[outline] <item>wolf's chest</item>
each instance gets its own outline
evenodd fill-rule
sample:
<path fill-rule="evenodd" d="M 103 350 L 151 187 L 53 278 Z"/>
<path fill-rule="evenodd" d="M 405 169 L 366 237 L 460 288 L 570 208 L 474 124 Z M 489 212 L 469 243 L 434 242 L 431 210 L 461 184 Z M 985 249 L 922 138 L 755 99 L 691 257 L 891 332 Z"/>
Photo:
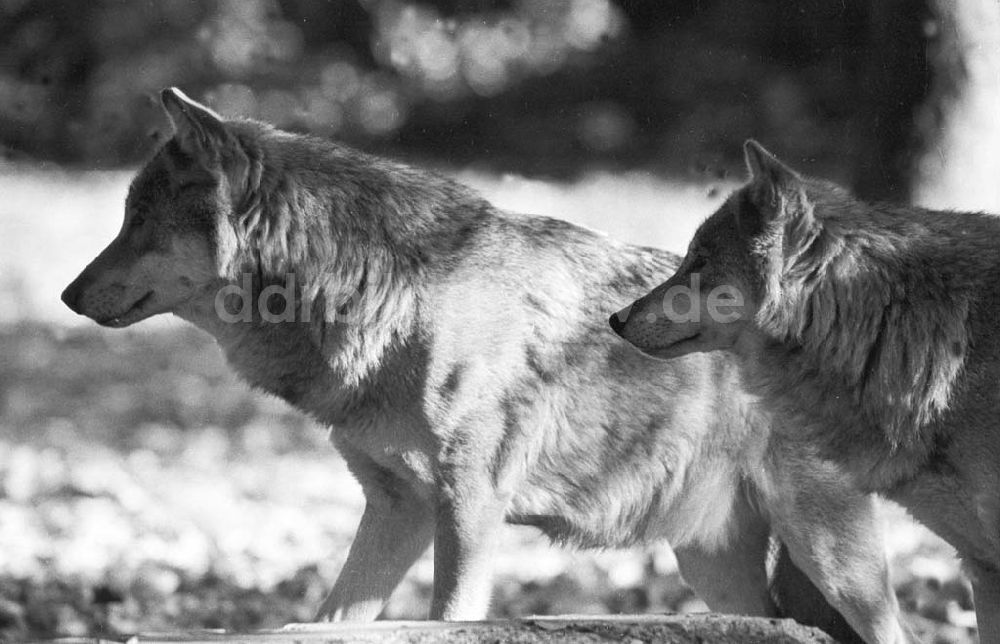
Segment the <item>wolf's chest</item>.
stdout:
<path fill-rule="evenodd" d="M 279 397 L 297 406 L 318 383 L 327 379 L 327 369 L 317 355 L 309 351 L 304 351 L 298 347 L 287 347 L 264 345 L 251 345 L 245 342 L 222 344 L 228 363 L 237 374 L 254 387 Z"/>
<path fill-rule="evenodd" d="M 327 425 L 346 422 L 347 407 L 351 406 L 351 392 L 346 390 L 343 382 L 329 365 L 319 349 L 302 334 L 292 333 L 293 329 L 283 329 L 280 324 L 262 327 L 230 328 L 224 333 L 214 333 L 230 367 L 243 380 L 254 388 L 276 396 Z"/>

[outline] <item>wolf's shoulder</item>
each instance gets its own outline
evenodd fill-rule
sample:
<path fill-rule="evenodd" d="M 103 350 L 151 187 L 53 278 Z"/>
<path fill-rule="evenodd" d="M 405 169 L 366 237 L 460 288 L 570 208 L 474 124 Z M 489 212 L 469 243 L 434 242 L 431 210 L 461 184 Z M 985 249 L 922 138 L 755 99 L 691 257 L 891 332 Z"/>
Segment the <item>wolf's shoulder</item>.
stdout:
<path fill-rule="evenodd" d="M 547 216 L 509 212 L 493 208 L 493 225 L 486 230 L 486 236 L 490 243 L 519 247 L 520 251 L 542 255 L 564 255 L 599 264 L 607 261 L 616 264 L 635 262 L 658 264 L 674 267 L 679 264 L 680 256 L 663 249 L 632 244 L 619 240 L 600 230 L 564 219 Z"/>
<path fill-rule="evenodd" d="M 651 288 L 669 277 L 679 265 L 680 259 L 676 254 L 662 249 L 629 244 L 594 229 L 558 218 L 507 212 L 493 209 L 488 217 L 479 220 L 469 242 L 454 260 L 456 265 L 487 272 L 495 277 L 534 283 L 542 275 L 549 275 L 555 284 L 569 280 L 585 291 L 614 298 L 644 288 Z"/>

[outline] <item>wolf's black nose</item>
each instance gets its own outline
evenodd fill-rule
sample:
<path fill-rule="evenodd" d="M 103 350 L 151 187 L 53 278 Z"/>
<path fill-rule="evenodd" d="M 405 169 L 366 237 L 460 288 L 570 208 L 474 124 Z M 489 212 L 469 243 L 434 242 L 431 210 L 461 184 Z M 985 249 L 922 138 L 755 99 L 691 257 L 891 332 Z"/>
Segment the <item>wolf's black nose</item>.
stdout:
<path fill-rule="evenodd" d="M 612 329 L 615 333 L 620 334 L 622 330 L 625 325 L 625 320 L 619 317 L 618 313 L 613 313 L 609 318 L 609 324 Z"/>
<path fill-rule="evenodd" d="M 75 312 L 79 313 L 79 308 L 78 310 L 80 295 L 80 290 L 77 286 L 77 282 L 75 280 L 62 292 L 61 299 L 69 308 Z"/>

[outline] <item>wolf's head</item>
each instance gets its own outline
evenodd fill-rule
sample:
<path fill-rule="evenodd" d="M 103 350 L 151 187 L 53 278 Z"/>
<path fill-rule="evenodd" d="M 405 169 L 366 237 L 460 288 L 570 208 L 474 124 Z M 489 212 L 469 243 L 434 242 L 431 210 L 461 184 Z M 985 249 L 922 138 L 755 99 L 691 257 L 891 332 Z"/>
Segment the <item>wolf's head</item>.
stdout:
<path fill-rule="evenodd" d="M 796 258 L 808 249 L 819 229 L 806 190 L 806 181 L 754 141 L 745 143 L 745 157 L 751 180 L 702 224 L 690 244 L 687 254 L 674 276 L 648 294 L 612 316 L 610 323 L 616 332 L 645 353 L 662 358 L 672 358 L 690 353 L 732 348 L 748 330 L 755 327 L 767 331 L 788 272 L 794 269 Z"/>
<path fill-rule="evenodd" d="M 181 305 L 218 288 L 231 269 L 238 231 L 232 223 L 254 181 L 259 181 L 252 132 L 265 126 L 247 122 L 228 122 L 206 107 L 195 102 L 173 87 L 161 92 L 162 103 L 176 131 L 132 181 L 127 198 L 123 224 L 117 236 L 65 290 L 61 298 L 73 310 L 106 326 L 123 327 L 159 313 L 174 311 Z"/>

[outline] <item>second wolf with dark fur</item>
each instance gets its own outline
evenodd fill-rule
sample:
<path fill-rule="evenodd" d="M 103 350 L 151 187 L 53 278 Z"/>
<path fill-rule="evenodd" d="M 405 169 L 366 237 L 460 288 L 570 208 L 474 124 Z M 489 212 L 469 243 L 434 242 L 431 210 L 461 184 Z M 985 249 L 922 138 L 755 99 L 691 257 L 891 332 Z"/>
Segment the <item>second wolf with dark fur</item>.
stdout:
<path fill-rule="evenodd" d="M 865 203 L 832 183 L 801 176 L 752 141 L 745 146 L 751 179 L 700 227 L 681 266 L 671 278 L 613 318 L 619 333 L 646 353 L 663 358 L 683 359 L 721 349 L 739 357 L 745 389 L 761 397 L 767 408 L 792 426 L 780 438 L 804 461 L 840 472 L 862 490 L 879 492 L 896 501 L 957 548 L 972 578 L 981 643 L 1000 644 L 1000 311 L 1000 218 L 987 214 L 930 211 L 901 205 Z M 700 287 L 692 302 L 697 315 L 673 316 L 664 308 L 672 289 L 691 284 L 696 275 Z M 709 311 L 711 293 L 721 288 L 732 292 L 724 318 Z"/>

